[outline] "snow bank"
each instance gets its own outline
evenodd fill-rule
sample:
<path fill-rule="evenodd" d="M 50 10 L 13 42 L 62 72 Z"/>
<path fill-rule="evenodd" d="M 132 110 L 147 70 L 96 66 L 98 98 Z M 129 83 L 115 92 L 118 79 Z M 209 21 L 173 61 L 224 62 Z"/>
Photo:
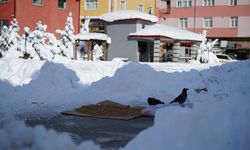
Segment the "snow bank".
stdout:
<path fill-rule="evenodd" d="M 185 30 L 180 29 L 178 28 L 165 25 L 161 24 L 156 24 L 148 26 L 146 28 L 134 33 L 130 33 L 129 36 L 133 38 L 133 37 L 136 38 L 141 36 L 142 37 L 150 37 L 154 36 L 158 37 L 161 36 L 167 38 L 182 40 L 200 41 L 204 40 L 203 39 L 203 36 L 200 34 L 199 34 Z"/>
<path fill-rule="evenodd" d="M 44 63 L 44 61 L 32 60 L 34 61 L 18 59 L 12 58 L 14 59 L 1 59 L 0 62 L 0 70 L 1 68 L 0 75 L 0 80 L 5 80 L 9 82 L 14 86 L 20 85 L 27 84 L 31 81 L 35 72 L 39 72 L 39 71 L 41 67 Z"/>
<path fill-rule="evenodd" d="M 150 97 L 154 97 L 168 103 L 176 97 L 181 92 L 182 88 L 189 88 L 187 102 L 194 107 L 180 107 L 177 105 L 173 105 L 162 108 L 156 112 L 155 121 L 154 126 L 142 132 L 123 149 L 127 150 L 136 149 L 141 149 L 145 150 L 150 149 L 185 149 L 189 150 L 198 149 L 213 149 L 217 150 L 226 149 L 232 150 L 237 149 L 249 150 L 250 128 L 250 103 L 249 99 L 250 95 L 250 61 L 241 61 L 225 65 L 210 67 L 207 65 L 195 64 L 167 63 L 157 64 L 115 61 L 111 62 L 92 62 L 68 61 L 63 63 L 45 62 L 38 63 L 34 60 L 6 59 L 1 59 L 0 62 L 0 114 L 33 115 L 37 116 L 44 115 L 48 116 L 86 104 L 95 103 L 103 100 L 108 99 L 125 104 L 147 106 L 146 98 Z M 0 122 L 0 127 L 5 129 L 1 131 L 0 137 L 8 137 L 11 131 L 15 135 L 27 135 L 19 130 L 6 130 Z M 201 92 L 197 93 L 195 89 L 207 88 L 207 92 Z M 31 69 L 34 64 L 37 64 L 32 71 Z M 47 137 L 42 133 L 36 134 Z M 145 140 L 151 141 L 145 144 Z M 3 143 L 8 143 L 8 139 Z M 44 143 L 51 142 L 46 140 Z M 58 138 L 64 141 L 64 138 Z M 173 73 L 166 73 L 169 71 Z M 29 139 L 29 137 L 23 139 Z"/>
<path fill-rule="evenodd" d="M 158 111 L 155 119 L 155 123 L 153 127 L 140 133 L 137 137 L 128 144 L 123 150 L 129 150 L 133 149 L 142 150 L 150 150 L 154 149 L 161 150 L 171 149 L 178 150 L 194 150 L 198 149 L 209 150 L 222 150 L 220 149 L 234 150 L 238 149 L 243 150 L 248 150 L 250 147 L 249 138 L 250 140 L 250 121 L 249 119 L 250 115 L 249 100 L 245 96 L 240 99 L 234 99 L 230 98 L 219 101 L 217 100 L 209 100 L 196 103 L 193 109 L 187 108 L 181 108 L 176 106 L 165 108 Z M 144 141 L 151 140 L 148 143 Z"/>
<path fill-rule="evenodd" d="M 141 12 L 133 10 L 127 10 L 123 11 L 119 11 L 108 13 L 101 15 L 100 19 L 101 19 L 108 22 L 112 22 L 121 20 L 136 19 L 140 19 L 152 22 L 157 22 L 158 20 L 159 19 L 155 16 L 148 14 L 144 12 Z"/>
<path fill-rule="evenodd" d="M 192 76 L 196 79 L 194 81 L 186 79 L 189 83 L 189 88 L 193 90 L 196 83 L 200 88 L 202 83 L 208 90 L 208 92 L 198 93 L 191 91 L 188 92 L 188 101 L 193 102 L 193 108 L 174 106 L 170 106 L 160 109 L 156 114 L 154 126 L 142 132 L 123 149 L 124 150 L 138 149 L 139 150 L 149 150 L 153 149 L 162 150 L 168 149 L 183 150 L 181 149 L 190 150 L 198 149 L 211 150 L 220 150 L 222 149 L 233 150 L 237 149 L 246 150 L 250 149 L 250 106 L 249 108 L 250 103 L 249 99 L 250 95 L 250 79 L 248 78 L 250 71 L 250 61 L 237 63 L 213 68 L 200 73 L 199 77 Z M 150 139 L 150 142 L 144 142 Z M 171 86 L 167 88 L 172 88 Z"/>
<path fill-rule="evenodd" d="M 54 150 L 58 149 L 63 150 L 99 150 L 100 148 L 93 143 L 91 142 L 84 142 L 79 145 L 75 145 L 74 143 L 68 134 L 64 133 L 58 133 L 54 130 L 50 129 L 50 130 L 45 129 L 43 126 L 37 126 L 33 128 L 29 127 L 27 127 L 24 123 L 24 122 L 16 120 L 12 118 L 7 117 L 5 118 L 0 119 L 0 149 L 3 150 L 8 150 L 12 149 L 19 150 L 23 149 L 28 150 Z"/>

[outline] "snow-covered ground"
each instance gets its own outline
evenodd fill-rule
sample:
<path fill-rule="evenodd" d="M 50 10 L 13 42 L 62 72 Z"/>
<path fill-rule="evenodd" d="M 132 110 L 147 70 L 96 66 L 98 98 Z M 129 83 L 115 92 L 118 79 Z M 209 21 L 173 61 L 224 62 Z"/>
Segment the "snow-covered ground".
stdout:
<path fill-rule="evenodd" d="M 196 69 L 200 70 L 209 68 L 209 65 L 200 64 L 164 63 L 127 63 L 120 61 L 103 62 L 83 61 L 75 61 L 53 62 L 33 60 L 11 59 L 0 59 L 0 66 L 1 70 L 0 75 L 1 82 L 0 87 L 1 88 L 0 95 L 1 101 L 0 106 L 2 106 L 0 113 L 10 113 L 26 115 L 40 115 L 45 116 L 60 112 L 84 104 L 93 103 L 107 99 L 127 104 L 137 105 L 135 104 L 146 105 L 145 101 L 148 96 L 159 96 L 163 99 L 170 97 L 173 98 L 179 91 L 175 89 L 172 90 L 168 88 L 168 82 L 173 82 L 173 78 L 175 74 L 168 74 L 172 77 L 169 80 L 167 72 L 174 72 L 189 71 L 192 69 Z M 180 85 L 178 90 L 182 90 L 182 85 Z M 176 74 L 181 76 L 181 73 L 176 73 Z"/>
<path fill-rule="evenodd" d="M 226 149 L 235 149 L 248 150 L 250 147 L 250 103 L 249 99 L 250 95 L 250 61 L 244 61 L 218 66 L 211 66 L 202 64 L 162 63 L 144 63 L 113 61 L 111 62 L 84 62 L 80 61 L 52 62 L 31 60 L 11 59 L 0 59 L 0 114 L 9 114 L 20 115 L 25 117 L 32 116 L 50 116 L 59 112 L 77 107 L 84 104 L 95 103 L 107 99 L 126 104 L 147 106 L 146 101 L 147 97 L 155 97 L 167 103 L 174 99 L 181 91 L 184 87 L 189 88 L 187 102 L 193 107 L 181 107 L 177 105 L 172 105 L 161 109 L 156 113 L 154 126 L 142 132 L 123 149 L 129 150 L 136 149 L 142 150 L 151 149 L 163 150 L 168 149 L 184 149 L 188 150 L 201 149 L 213 149 L 217 150 Z M 5 121 L 0 122 L 0 132 L 4 132 L 5 135 L 12 136 L 8 128 L 14 128 L 15 123 L 7 127 L 3 126 Z M 207 92 L 203 91 L 198 93 L 194 90 L 203 88 L 207 88 Z M 37 128 L 26 130 L 35 135 Z M 44 134 L 51 134 L 44 130 Z M 27 128 L 23 126 L 19 128 Z M 58 140 L 65 140 L 60 138 Z"/>

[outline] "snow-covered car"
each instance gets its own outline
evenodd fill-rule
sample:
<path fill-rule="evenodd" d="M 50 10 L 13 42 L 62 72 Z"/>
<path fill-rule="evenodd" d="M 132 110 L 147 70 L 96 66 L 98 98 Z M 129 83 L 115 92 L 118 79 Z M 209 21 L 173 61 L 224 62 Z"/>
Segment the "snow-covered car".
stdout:
<path fill-rule="evenodd" d="M 239 61 L 237 60 L 231 56 L 224 54 L 216 54 L 216 57 L 219 59 L 220 63 L 225 63 L 223 64 L 228 63 Z"/>

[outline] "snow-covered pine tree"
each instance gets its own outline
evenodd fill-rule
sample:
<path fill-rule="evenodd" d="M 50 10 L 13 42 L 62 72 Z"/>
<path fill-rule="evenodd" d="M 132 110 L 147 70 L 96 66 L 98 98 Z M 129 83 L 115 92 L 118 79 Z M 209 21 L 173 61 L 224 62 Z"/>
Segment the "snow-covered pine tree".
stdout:
<path fill-rule="evenodd" d="M 5 25 L 2 30 L 2 35 L 0 37 L 0 52 L 3 57 L 18 57 L 22 55 L 21 50 L 21 45 L 22 39 L 18 33 L 19 29 L 20 29 L 16 18 L 14 18 L 11 22 L 11 24 L 8 29 Z"/>
<path fill-rule="evenodd" d="M 67 18 L 65 25 L 65 29 L 63 30 L 59 30 L 59 29 L 55 31 L 61 36 L 60 39 L 62 43 L 62 44 L 67 48 L 63 50 L 63 55 L 64 55 L 69 58 L 73 59 L 74 43 L 75 42 L 74 39 L 74 28 L 73 23 L 72 12 L 70 12 L 68 17 Z"/>
<path fill-rule="evenodd" d="M 9 32 L 8 27 L 7 26 L 3 26 L 2 31 L 1 29 L 0 42 L 0 53 L 1 57 L 0 58 L 3 57 L 4 53 L 8 50 L 9 46 L 8 47 Z"/>
<path fill-rule="evenodd" d="M 47 37 L 46 28 L 47 30 L 47 25 L 43 25 L 41 21 L 38 21 L 36 28 L 37 29 L 33 31 L 34 39 L 33 47 L 37 53 L 40 59 L 43 60 L 49 60 L 53 59 L 53 55 L 51 51 L 46 47 L 46 45 L 45 41 Z"/>

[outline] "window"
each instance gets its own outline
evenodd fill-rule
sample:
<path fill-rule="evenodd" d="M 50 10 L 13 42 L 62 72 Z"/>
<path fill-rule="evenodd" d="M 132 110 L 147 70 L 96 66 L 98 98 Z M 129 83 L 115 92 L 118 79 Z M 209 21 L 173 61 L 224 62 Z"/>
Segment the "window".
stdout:
<path fill-rule="evenodd" d="M 214 6 L 214 0 L 204 0 L 203 2 L 203 6 Z"/>
<path fill-rule="evenodd" d="M 213 25 L 213 21 L 211 17 L 207 17 L 209 18 L 204 18 L 203 27 L 206 28 L 211 28 Z"/>
<path fill-rule="evenodd" d="M 32 1 L 34 5 L 43 5 L 43 0 L 34 0 Z"/>
<path fill-rule="evenodd" d="M 230 6 L 234 6 L 237 5 L 237 0 L 229 0 L 229 4 Z"/>
<path fill-rule="evenodd" d="M 3 26 L 7 26 L 8 28 L 9 24 L 9 21 L 7 20 L 0 20 L 0 33 L 2 30 Z"/>
<path fill-rule="evenodd" d="M 143 4 L 139 4 L 139 10 L 140 12 L 144 12 L 144 5 Z"/>
<path fill-rule="evenodd" d="M 121 10 L 126 10 L 126 1 L 125 0 L 121 0 Z"/>
<path fill-rule="evenodd" d="M 238 17 L 231 17 L 230 23 L 230 27 L 233 28 L 237 28 L 238 26 Z"/>
<path fill-rule="evenodd" d="M 187 28 L 188 24 L 188 19 L 186 18 L 180 18 L 179 21 L 179 28 Z"/>
<path fill-rule="evenodd" d="M 177 7 L 191 7 L 192 5 L 192 0 L 178 0 L 177 3 Z"/>
<path fill-rule="evenodd" d="M 97 10 L 98 8 L 98 0 L 85 0 L 85 9 L 88 10 Z"/>
<path fill-rule="evenodd" d="M 67 1 L 68 0 L 58 0 L 58 8 L 66 9 Z"/>
<path fill-rule="evenodd" d="M 0 3 L 5 3 L 9 0 L 0 0 Z"/>

